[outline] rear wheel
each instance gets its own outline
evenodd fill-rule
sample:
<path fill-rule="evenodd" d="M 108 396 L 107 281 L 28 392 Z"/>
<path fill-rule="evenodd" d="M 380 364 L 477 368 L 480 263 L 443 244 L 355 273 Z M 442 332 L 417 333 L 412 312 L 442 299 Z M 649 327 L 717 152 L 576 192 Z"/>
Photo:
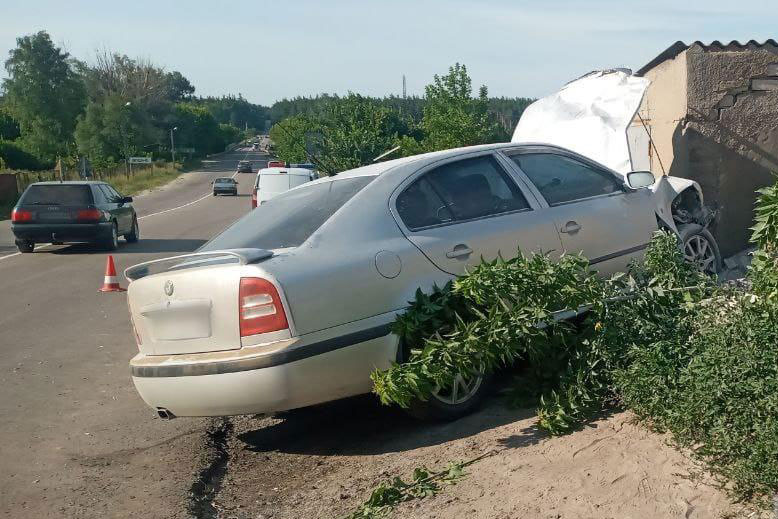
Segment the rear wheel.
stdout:
<path fill-rule="evenodd" d="M 458 374 L 450 386 L 436 388 L 426 401 L 418 400 L 413 402 L 408 409 L 408 413 L 415 417 L 423 420 L 440 421 L 452 421 L 471 413 L 480 406 L 489 388 L 491 377 L 483 374 Z"/>
<path fill-rule="evenodd" d="M 451 386 L 435 388 L 427 400 L 414 400 L 406 411 L 412 416 L 419 419 L 429 421 L 452 421 L 469 414 L 479 407 L 490 388 L 492 376 L 481 373 L 474 374 L 460 374 L 456 376 Z M 400 357 L 403 361 L 408 359 L 410 355 L 410 348 L 401 343 Z"/>
<path fill-rule="evenodd" d="M 118 230 L 116 222 L 113 222 L 111 226 L 110 232 L 108 236 L 104 240 L 102 244 L 105 249 L 109 251 L 117 250 L 118 246 Z"/>
<path fill-rule="evenodd" d="M 133 222 L 132 229 L 130 233 L 125 234 L 125 240 L 130 243 L 134 243 L 138 241 L 140 236 L 139 231 L 139 227 L 138 223 L 137 218 L 133 218 Z"/>
<path fill-rule="evenodd" d="M 35 244 L 31 241 L 23 240 L 17 240 L 16 245 L 20 253 L 29 253 L 33 252 Z"/>
<path fill-rule="evenodd" d="M 217 196 L 217 193 L 215 191 L 211 194 L 214 196 Z"/>

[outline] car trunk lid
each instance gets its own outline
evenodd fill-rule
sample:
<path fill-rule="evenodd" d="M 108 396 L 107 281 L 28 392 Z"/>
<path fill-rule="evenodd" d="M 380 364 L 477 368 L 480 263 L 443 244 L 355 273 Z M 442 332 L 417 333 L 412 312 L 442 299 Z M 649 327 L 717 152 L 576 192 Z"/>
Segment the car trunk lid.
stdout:
<path fill-rule="evenodd" d="M 128 301 L 141 352 L 150 355 L 186 354 L 237 349 L 241 347 L 240 327 L 238 310 L 239 290 L 242 264 L 257 262 L 272 256 L 272 252 L 255 249 L 246 249 L 238 251 L 218 251 L 207 253 L 198 253 L 148 262 L 127 269 L 125 276 L 131 280 L 128 290 Z"/>

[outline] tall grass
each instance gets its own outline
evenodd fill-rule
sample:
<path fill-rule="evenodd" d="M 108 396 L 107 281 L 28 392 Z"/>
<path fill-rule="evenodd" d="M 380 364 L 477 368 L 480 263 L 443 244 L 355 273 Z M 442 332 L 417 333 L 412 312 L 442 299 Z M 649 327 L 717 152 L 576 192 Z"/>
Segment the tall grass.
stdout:
<path fill-rule="evenodd" d="M 181 172 L 180 170 L 172 167 L 150 169 L 135 173 L 131 176 L 118 176 L 105 180 L 109 183 L 119 192 L 126 195 L 134 195 L 146 190 L 162 186 L 175 179 Z"/>

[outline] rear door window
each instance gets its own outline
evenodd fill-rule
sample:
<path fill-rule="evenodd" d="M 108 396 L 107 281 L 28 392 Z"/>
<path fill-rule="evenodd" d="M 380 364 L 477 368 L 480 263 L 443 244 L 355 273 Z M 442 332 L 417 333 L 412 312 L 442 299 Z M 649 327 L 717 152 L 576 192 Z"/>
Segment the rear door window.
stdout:
<path fill-rule="evenodd" d="M 396 202 L 398 214 L 405 225 L 412 230 L 441 224 L 451 221 L 453 217 L 449 208 L 431 186 L 425 175 L 414 182 L 397 197 Z"/>
<path fill-rule="evenodd" d="M 621 186 L 612 173 L 592 166 L 567 156 L 548 153 L 515 154 L 511 158 L 527 176 L 540 192 L 550 206 L 561 204 L 603 195 L 623 192 Z"/>
<path fill-rule="evenodd" d="M 530 205 L 515 183 L 491 156 L 482 156 L 449 163 L 432 170 L 411 186 L 397 198 L 398 214 L 410 229 L 443 223 L 452 220 L 467 220 L 510 212 L 530 209 Z"/>
<path fill-rule="evenodd" d="M 41 185 L 31 185 L 25 192 L 21 201 L 21 205 L 89 205 L 93 203 L 90 187 L 86 185 L 48 184 Z"/>
<path fill-rule="evenodd" d="M 285 192 L 260 205 L 202 247 L 201 251 L 242 248 L 274 249 L 299 246 L 318 229 L 342 206 L 376 177 L 366 176 L 310 184 L 301 188 Z"/>

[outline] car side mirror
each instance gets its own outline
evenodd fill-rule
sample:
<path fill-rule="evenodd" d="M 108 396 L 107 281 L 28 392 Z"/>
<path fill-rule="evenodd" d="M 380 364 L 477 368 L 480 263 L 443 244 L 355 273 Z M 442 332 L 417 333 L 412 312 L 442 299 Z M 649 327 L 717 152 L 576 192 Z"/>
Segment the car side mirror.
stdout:
<path fill-rule="evenodd" d="M 637 189 L 652 186 L 655 182 L 655 178 L 652 172 L 648 171 L 634 171 L 627 174 L 626 180 L 630 188 Z"/>
<path fill-rule="evenodd" d="M 133 202 L 133 197 L 129 196 L 126 196 L 121 198 L 121 203 L 129 203 Z"/>

